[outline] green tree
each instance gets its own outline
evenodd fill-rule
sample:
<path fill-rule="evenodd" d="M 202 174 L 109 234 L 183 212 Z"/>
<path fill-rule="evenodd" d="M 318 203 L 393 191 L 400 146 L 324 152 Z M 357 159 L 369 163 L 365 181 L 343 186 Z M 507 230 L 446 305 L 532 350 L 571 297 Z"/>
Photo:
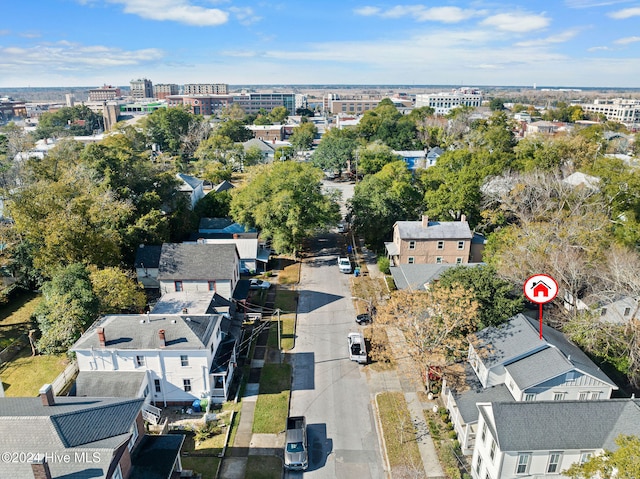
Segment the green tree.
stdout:
<path fill-rule="evenodd" d="M 269 114 L 269 117 L 271 124 L 282 124 L 286 119 L 289 115 L 289 111 L 283 106 L 278 106 L 273 108 Z"/>
<path fill-rule="evenodd" d="M 170 108 L 160 108 L 145 117 L 143 123 L 143 128 L 150 142 L 157 144 L 161 151 L 170 153 L 174 155 L 183 155 L 183 141 L 190 131 L 194 123 L 199 123 L 203 121 L 203 117 L 194 115 L 184 107 L 172 107 Z"/>
<path fill-rule="evenodd" d="M 252 133 L 242 121 L 230 119 L 219 124 L 215 130 L 215 134 L 228 137 L 232 142 L 244 142 L 249 140 L 254 137 Z"/>
<path fill-rule="evenodd" d="M 64 107 L 54 112 L 46 112 L 41 115 L 38 122 L 35 133 L 36 138 L 55 138 L 65 136 L 72 136 L 91 135 L 96 131 L 104 128 L 104 123 L 102 115 L 96 113 L 84 105 L 79 105 L 72 107 Z"/>
<path fill-rule="evenodd" d="M 98 301 L 99 314 L 142 313 L 146 304 L 146 296 L 141 286 L 134 278 L 119 267 L 108 267 L 103 269 L 91 268 L 90 279 L 93 290 Z"/>
<path fill-rule="evenodd" d="M 228 189 L 227 191 L 217 192 L 219 193 L 210 192 L 197 202 L 194 208 L 194 212 L 198 218 L 208 217 L 211 218 L 221 218 L 228 217 L 230 213 L 231 195 Z"/>
<path fill-rule="evenodd" d="M 277 147 L 274 153 L 274 159 L 277 160 L 284 161 L 292 159 L 294 155 L 294 151 L 293 147 L 287 146 L 279 146 L 281 147 Z"/>
<path fill-rule="evenodd" d="M 348 168 L 349 168 L 353 160 L 357 144 L 355 131 L 347 129 L 340 129 L 334 128 L 325 133 L 317 148 L 314 152 L 312 158 L 313 165 L 323 170 L 340 174 Z"/>
<path fill-rule="evenodd" d="M 315 138 L 318 132 L 317 128 L 312 122 L 304 122 L 294 128 L 291 136 L 289 140 L 296 151 L 310 150 L 312 146 L 314 138 Z"/>
<path fill-rule="evenodd" d="M 422 209 L 422 193 L 414 184 L 413 177 L 404 161 L 397 161 L 385 165 L 380 172 L 367 176 L 355 186 L 354 195 L 349 201 L 348 206 L 352 224 L 357 231 L 364 236 L 366 244 L 378 252 L 382 249 L 384 241 L 390 237 L 393 225 L 396 221 L 407 220 L 413 220 L 418 217 Z"/>
<path fill-rule="evenodd" d="M 514 315 L 522 311 L 524 306 L 521 289 L 517 289 L 513 284 L 500 278 L 493 267 L 481 265 L 472 267 L 466 267 L 462 266 L 448 269 L 441 275 L 438 284 L 450 287 L 455 284 L 460 285 L 470 297 L 477 301 L 479 305 L 478 313 L 481 327 L 496 326 L 504 322 Z"/>
<path fill-rule="evenodd" d="M 324 194 L 321 181 L 323 175 L 321 171 L 306 163 L 288 162 L 278 162 L 270 165 L 259 165 L 251 169 L 246 184 L 233 192 L 231 204 L 231 216 L 237 222 L 247 226 L 260 228 L 262 238 L 271 240 L 275 250 L 281 253 L 297 253 L 303 240 L 313 235 L 317 230 L 337 223 L 340 218 L 339 207 L 336 196 Z"/>
<path fill-rule="evenodd" d="M 48 354 L 64 352 L 71 346 L 97 317 L 99 302 L 93 290 L 89 272 L 83 264 L 71 264 L 55 273 L 50 280 L 42 286 L 42 300 L 34 313 L 41 333 L 37 346 L 40 351 Z"/>
<path fill-rule="evenodd" d="M 640 438 L 636 435 L 627 435 L 621 434 L 616 437 L 615 442 L 617 447 L 615 451 L 605 450 L 603 454 L 591 456 L 587 461 L 581 464 L 575 463 L 568 469 L 562 473 L 572 479 L 590 479 L 594 478 L 605 479 L 637 479 L 640 475 Z"/>
<path fill-rule="evenodd" d="M 370 143 L 364 148 L 358 149 L 358 161 L 357 166 L 358 174 L 374 174 L 381 170 L 386 164 L 391 163 L 400 159 L 398 155 L 393 153 L 392 149 L 380 141 L 377 141 Z"/>
<path fill-rule="evenodd" d="M 499 98 L 493 98 L 490 102 L 489 107 L 491 111 L 500 111 L 505 109 L 504 103 L 503 99 Z"/>

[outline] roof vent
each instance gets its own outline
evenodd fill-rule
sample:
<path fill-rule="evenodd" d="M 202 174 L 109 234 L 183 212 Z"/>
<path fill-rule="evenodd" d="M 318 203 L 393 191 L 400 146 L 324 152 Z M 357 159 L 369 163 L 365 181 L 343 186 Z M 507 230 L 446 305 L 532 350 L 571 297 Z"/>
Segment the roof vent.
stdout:
<path fill-rule="evenodd" d="M 141 319 L 140 322 L 140 324 L 145 324 L 146 321 L 143 319 Z"/>
<path fill-rule="evenodd" d="M 191 320 L 191 318 L 190 317 L 186 317 L 185 320 L 190 322 Z"/>
<path fill-rule="evenodd" d="M 177 321 L 174 319 L 172 320 L 171 321 L 172 324 L 176 324 Z"/>

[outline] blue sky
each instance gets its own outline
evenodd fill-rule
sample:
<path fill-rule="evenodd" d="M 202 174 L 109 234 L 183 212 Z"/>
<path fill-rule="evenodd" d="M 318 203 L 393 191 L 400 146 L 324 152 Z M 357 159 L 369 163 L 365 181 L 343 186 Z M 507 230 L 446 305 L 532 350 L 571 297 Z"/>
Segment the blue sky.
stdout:
<path fill-rule="evenodd" d="M 640 87 L 640 0 L 470 1 L 447 0 L 400 3 L 370 0 L 284 0 L 278 1 L 198 0 L 3 0 L 0 10 L 0 87 L 126 85 L 134 78 L 147 77 L 155 83 L 297 84 L 513 85 L 619 87 Z"/>

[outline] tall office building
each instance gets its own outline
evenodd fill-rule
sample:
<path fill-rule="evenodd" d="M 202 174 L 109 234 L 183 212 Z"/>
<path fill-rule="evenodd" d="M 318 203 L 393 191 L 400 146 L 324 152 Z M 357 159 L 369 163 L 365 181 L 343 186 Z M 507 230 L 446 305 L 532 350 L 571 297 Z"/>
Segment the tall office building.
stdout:
<path fill-rule="evenodd" d="M 185 84 L 183 89 L 185 95 L 197 95 L 201 94 L 206 95 L 226 95 L 228 92 L 228 84 Z"/>
<path fill-rule="evenodd" d="M 166 99 L 167 96 L 173 95 L 177 95 L 179 92 L 179 86 L 176 84 L 157 84 L 153 86 L 154 97 L 158 99 Z"/>
<path fill-rule="evenodd" d="M 131 96 L 135 99 L 153 98 L 153 85 L 151 80 L 145 79 L 139 79 L 137 80 L 133 80 L 130 82 Z"/>

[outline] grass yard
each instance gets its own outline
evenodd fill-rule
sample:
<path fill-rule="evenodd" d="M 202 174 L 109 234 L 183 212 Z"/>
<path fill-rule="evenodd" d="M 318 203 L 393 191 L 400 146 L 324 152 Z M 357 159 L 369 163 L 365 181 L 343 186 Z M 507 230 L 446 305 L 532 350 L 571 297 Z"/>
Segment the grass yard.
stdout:
<path fill-rule="evenodd" d="M 215 479 L 218 466 L 220 462 L 220 458 L 216 457 L 190 456 L 183 456 L 180 457 L 183 469 L 191 470 L 200 474 L 201 474 L 202 479 Z"/>
<path fill-rule="evenodd" d="M 275 300 L 275 308 L 285 311 L 287 313 L 281 313 L 280 317 L 281 325 L 281 348 L 284 350 L 292 350 L 295 344 L 295 325 L 298 293 L 295 291 L 279 289 L 277 292 Z"/>
<path fill-rule="evenodd" d="M 280 257 L 282 258 L 278 258 L 280 270 L 278 273 L 278 284 L 297 284 L 300 278 L 300 274 L 301 262 L 288 258 Z"/>
<path fill-rule="evenodd" d="M 245 474 L 245 478 L 250 479 L 282 479 L 283 464 L 281 458 L 274 456 L 249 456 L 248 459 L 247 466 Z"/>
<path fill-rule="evenodd" d="M 383 432 L 389 464 L 392 471 L 392 475 L 400 477 L 406 474 L 416 478 L 424 477 L 424 468 L 416 441 L 416 430 L 409 413 L 403 392 L 387 392 L 376 395 L 376 400 Z"/>
<path fill-rule="evenodd" d="M 40 389 L 44 384 L 50 383 L 62 372 L 69 362 L 68 358 L 64 355 L 47 355 L 31 356 L 31 349 L 28 347 L 22 350 L 14 359 L 0 366 L 0 374 L 4 387 L 6 396 L 14 397 L 37 396 Z"/>
<path fill-rule="evenodd" d="M 34 293 L 25 292 L 25 293 L 17 295 L 11 299 L 5 304 L 0 305 L 0 350 L 6 347 L 17 338 L 28 331 L 31 326 L 31 316 L 36 308 L 40 301 L 40 296 Z"/>
<path fill-rule="evenodd" d="M 262 369 L 260 380 L 260 388 L 257 400 L 254 414 L 253 433 L 268 433 L 275 434 L 279 433 L 285 429 L 288 412 L 290 391 L 291 387 L 291 366 L 288 364 L 272 364 L 266 363 Z"/>

